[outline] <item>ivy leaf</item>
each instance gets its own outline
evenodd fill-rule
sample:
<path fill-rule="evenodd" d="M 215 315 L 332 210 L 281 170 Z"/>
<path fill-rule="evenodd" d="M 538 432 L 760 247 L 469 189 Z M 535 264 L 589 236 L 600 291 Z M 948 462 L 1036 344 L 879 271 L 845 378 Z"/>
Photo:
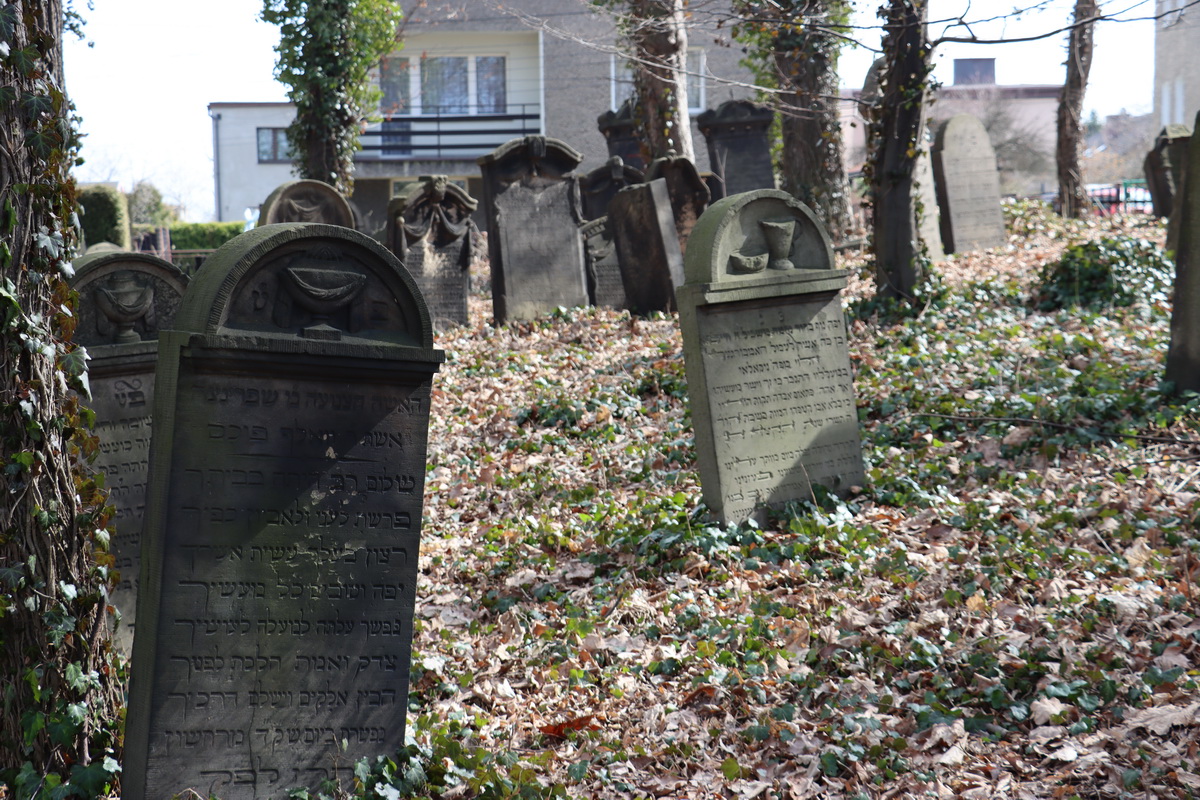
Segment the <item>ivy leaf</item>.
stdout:
<path fill-rule="evenodd" d="M 12 41 L 14 37 L 18 18 L 18 12 L 15 4 L 8 4 L 0 9 L 0 42 L 7 43 Z"/>
<path fill-rule="evenodd" d="M 26 146 L 39 158 L 48 159 L 60 141 L 55 131 L 41 128 L 27 131 L 25 137 Z"/>
<path fill-rule="evenodd" d="M 11 62 L 15 71 L 26 77 L 31 76 L 35 71 L 38 61 L 38 51 L 31 45 L 19 50 L 13 51 L 10 55 Z"/>
<path fill-rule="evenodd" d="M 78 383 L 77 390 L 81 390 L 87 398 L 91 399 L 90 384 L 88 376 L 87 362 L 91 358 L 84 346 L 77 346 L 63 357 L 62 364 L 69 377 Z"/>
<path fill-rule="evenodd" d="M 29 118 L 34 119 L 43 114 L 49 114 L 53 112 L 53 101 L 49 96 L 45 95 L 31 93 L 27 93 L 22 98 L 22 105 Z"/>

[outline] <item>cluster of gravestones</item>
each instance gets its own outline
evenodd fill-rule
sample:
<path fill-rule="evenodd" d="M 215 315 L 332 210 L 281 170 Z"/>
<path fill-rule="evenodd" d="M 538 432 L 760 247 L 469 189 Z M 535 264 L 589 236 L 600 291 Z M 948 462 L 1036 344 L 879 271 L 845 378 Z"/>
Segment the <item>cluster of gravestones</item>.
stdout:
<path fill-rule="evenodd" d="M 93 252 L 77 260 L 74 287 L 81 297 L 78 337 L 92 355 L 91 381 L 100 455 L 117 511 L 113 551 L 122 580 L 112 599 L 124 617 L 117 644 L 133 655 L 124 773 L 126 798 L 167 797 L 189 787 L 230 800 L 257 797 L 335 777 L 361 757 L 392 751 L 403 744 L 432 378 L 444 356 L 434 348 L 434 326 L 465 323 L 475 200 L 443 177 L 425 177 L 389 208 L 386 247 L 351 229 L 354 217 L 344 199 L 322 183 L 294 181 L 271 193 L 258 226 L 217 250 L 191 282 L 172 264 L 145 253 Z M 815 484 L 843 493 L 864 480 L 847 338 L 840 297 L 847 275 L 835 269 L 828 235 L 807 207 L 774 188 L 730 195 L 707 208 L 710 191 L 691 162 L 672 156 L 652 162 L 644 174 L 615 155 L 601 168 L 576 177 L 580 154 L 558 140 L 527 136 L 481 158 L 496 318 L 529 319 L 556 308 L 591 303 L 645 312 L 678 308 L 704 501 L 722 524 L 738 524 L 765 509 L 812 497 Z M 967 177 L 942 183 L 952 205 L 986 177 L 960 169 Z M 956 170 L 953 143 L 968 135 L 950 132 L 932 160 L 935 169 Z M 728 151 L 724 186 L 741 173 Z M 745 116 L 731 115 L 729 128 L 745 135 Z"/>

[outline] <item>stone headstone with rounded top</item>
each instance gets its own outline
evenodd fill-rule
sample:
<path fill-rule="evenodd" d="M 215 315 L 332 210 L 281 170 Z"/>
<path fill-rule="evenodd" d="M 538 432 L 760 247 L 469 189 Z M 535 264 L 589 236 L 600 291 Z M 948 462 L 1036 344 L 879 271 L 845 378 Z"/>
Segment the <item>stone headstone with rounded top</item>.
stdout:
<path fill-rule="evenodd" d="M 71 286 L 79 295 L 74 341 L 86 347 L 90 357 L 89 368 L 90 398 L 85 402 L 95 414 L 94 432 L 100 442 L 94 467 L 103 474 L 115 512 L 114 527 L 110 548 L 119 578 L 110 599 L 122 618 L 115 635 L 116 646 L 127 656 L 131 653 L 135 628 L 142 530 L 146 498 L 159 330 L 170 329 L 189 280 L 176 266 L 152 255 L 118 250 L 96 250 L 75 260 Z"/>
<path fill-rule="evenodd" d="M 694 163 L 685 157 L 679 156 L 672 151 L 667 156 L 653 160 L 645 175 L 645 181 L 650 182 L 660 178 L 665 180 L 670 201 L 681 252 L 686 256 L 688 238 L 697 221 L 708 205 L 711 197 L 709 188 L 698 172 Z"/>
<path fill-rule="evenodd" d="M 291 181 L 281 184 L 266 198 L 259 211 L 258 226 L 290 222 L 321 223 L 336 225 L 355 229 L 355 219 L 353 211 L 347 199 L 332 186 L 321 181 L 304 179 Z"/>
<path fill-rule="evenodd" d="M 189 792 L 231 800 L 255 800 L 334 780 L 349 786 L 355 761 L 403 747 L 432 378 L 444 356 L 433 348 L 430 317 L 413 278 L 381 244 L 351 229 L 331 225 L 285 224 L 258 228 L 229 241 L 208 260 L 185 294 L 173 330 L 160 332 L 151 474 L 143 540 L 143 564 L 125 740 L 123 798 L 153 800 Z"/>
<path fill-rule="evenodd" d="M 933 168 L 937 190 L 943 248 L 950 253 L 962 253 L 999 246 L 1007 241 L 1000 201 L 1000 190 L 995 153 L 986 130 L 979 119 L 969 114 L 959 114 L 944 123 L 937 133 L 932 152 Z"/>
<path fill-rule="evenodd" d="M 620 156 L 612 156 L 605 164 L 593 170 L 580 178 L 580 186 L 584 220 L 594 220 L 607 214 L 609 204 L 616 193 L 629 186 L 644 182 L 644 172 L 624 163 Z"/>
<path fill-rule="evenodd" d="M 686 282 L 677 294 L 703 499 L 722 524 L 741 524 L 761 510 L 812 498 L 814 484 L 842 494 L 865 482 L 846 328 L 839 293 L 846 286 L 847 272 L 835 269 L 829 237 L 811 210 L 784 192 L 766 189 L 726 198 L 709 207 L 694 229 L 685 260 Z"/>

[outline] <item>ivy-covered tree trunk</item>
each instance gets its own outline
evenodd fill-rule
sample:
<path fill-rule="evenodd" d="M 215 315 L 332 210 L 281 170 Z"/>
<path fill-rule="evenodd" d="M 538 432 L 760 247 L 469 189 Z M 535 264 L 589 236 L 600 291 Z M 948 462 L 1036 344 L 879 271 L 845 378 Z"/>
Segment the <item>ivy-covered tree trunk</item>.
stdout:
<path fill-rule="evenodd" d="M 926 258 L 919 240 L 917 212 L 914 195 L 914 173 L 925 124 L 926 95 L 931 66 L 932 49 L 925 32 L 929 0 L 891 0 L 879 10 L 884 22 L 883 57 L 880 97 L 872 115 L 869 132 L 870 159 L 868 165 L 873 211 L 873 246 L 875 258 L 877 292 L 883 296 L 913 300 L 924 275 Z"/>
<path fill-rule="evenodd" d="M 71 388 L 82 389 L 84 353 L 68 344 L 74 323 L 66 277 L 78 235 L 74 185 L 70 175 L 78 147 L 63 83 L 61 52 L 64 10 L 61 0 L 16 0 L 0 7 L 0 337 L 0 434 L 3 463 L 0 484 L 0 780 L 13 788 L 14 796 L 98 796 L 115 786 L 121 689 L 109 638 L 107 523 L 102 494 L 85 474 L 84 453 L 96 445 L 81 425 L 81 413 Z"/>
<path fill-rule="evenodd" d="M 353 156 L 358 148 L 358 137 L 365 121 L 378 111 L 379 92 L 371 83 L 370 72 L 396 45 L 402 11 L 397 0 L 264 0 L 262 19 L 280 26 L 281 38 L 277 48 L 276 78 L 289 87 L 288 97 L 296 105 L 296 116 L 287 133 L 295 174 L 302 178 L 324 181 L 349 196 L 353 183 Z"/>
<path fill-rule="evenodd" d="M 1075 25 L 1069 34 L 1066 78 L 1060 97 L 1057 114 L 1057 169 L 1061 215 L 1067 218 L 1076 218 L 1082 215 L 1087 206 L 1087 196 L 1080 163 L 1080 153 L 1082 142 L 1082 107 L 1093 55 L 1093 20 L 1099 13 L 1097 0 L 1076 0 L 1074 12 Z"/>
<path fill-rule="evenodd" d="M 810 206 L 826 226 L 835 241 L 843 240 L 851 225 L 848 186 L 844 163 L 840 113 L 837 105 L 838 87 L 836 60 L 839 43 L 831 28 L 833 14 L 845 14 L 844 4 L 838 0 L 798 0 L 779 22 L 774 44 L 774 59 L 783 92 L 777 102 L 781 117 L 781 158 L 782 188 Z"/>
<path fill-rule="evenodd" d="M 648 162 L 674 151 L 678 155 L 695 161 L 685 73 L 688 41 L 682 0 L 629 0 L 628 13 L 621 21 L 634 58 L 632 68 L 636 100 L 635 121 Z"/>

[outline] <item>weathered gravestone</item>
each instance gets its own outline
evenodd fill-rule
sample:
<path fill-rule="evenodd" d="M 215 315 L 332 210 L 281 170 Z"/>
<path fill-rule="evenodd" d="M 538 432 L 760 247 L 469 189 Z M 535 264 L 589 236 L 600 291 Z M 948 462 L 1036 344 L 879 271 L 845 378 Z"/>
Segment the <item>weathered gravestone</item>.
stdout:
<path fill-rule="evenodd" d="M 584 242 L 587 271 L 587 282 L 589 302 L 595 306 L 616 309 L 626 308 L 626 296 L 609 217 L 606 215 L 586 222 L 579 229 Z"/>
<path fill-rule="evenodd" d="M 650 182 L 661 178 L 665 180 L 675 222 L 675 226 L 681 252 L 686 256 L 688 238 L 697 221 L 709 204 L 710 194 L 708 187 L 691 161 L 685 157 L 679 156 L 672 151 L 667 156 L 654 160 L 646 172 L 645 181 Z"/>
<path fill-rule="evenodd" d="M 1200 137 L 1190 137 L 1180 190 L 1175 197 L 1172 221 L 1179 220 L 1178 244 L 1174 251 L 1176 273 L 1174 287 L 1169 346 L 1166 361 L 1166 380 L 1174 382 L 1177 392 L 1191 391 L 1200 392 L 1200 180 L 1194 180 L 1193 176 L 1200 175 Z M 1200 125 L 1200 113 L 1195 121 Z"/>
<path fill-rule="evenodd" d="M 1186 125 L 1175 124 L 1164 127 L 1155 141 L 1155 146 L 1163 165 L 1163 177 L 1159 187 L 1164 190 L 1163 201 L 1168 219 L 1168 228 L 1166 240 L 1166 249 L 1174 253 L 1179 247 L 1181 228 L 1180 198 L 1185 191 L 1185 183 L 1189 165 L 1189 152 L 1192 129 Z"/>
<path fill-rule="evenodd" d="M 1171 212 L 1171 205 L 1173 197 L 1173 188 L 1170 182 L 1169 171 L 1162 151 L 1156 147 L 1148 151 L 1143 163 L 1143 167 L 1146 183 L 1151 196 L 1152 210 L 1155 216 L 1162 217 L 1169 217 Z"/>
<path fill-rule="evenodd" d="M 921 214 L 918 233 L 926 248 L 928 256 L 933 260 L 940 260 L 945 257 L 940 228 L 940 214 L 937 199 L 935 180 L 930 157 L 927 151 L 922 151 L 918 156 L 915 168 L 915 176 L 918 198 L 921 204 Z"/>
<path fill-rule="evenodd" d="M 714 110 L 707 110 L 697 118 L 697 124 L 707 143 L 712 171 L 724 185 L 724 197 L 758 189 L 775 187 L 774 171 L 771 157 L 769 131 L 774 118 L 774 111 L 769 106 L 746 100 L 728 100 Z"/>
<path fill-rule="evenodd" d="M 468 323 L 468 296 L 470 289 L 470 267 L 475 229 L 471 216 L 478 202 L 443 175 L 421 177 L 405 196 L 392 199 L 388 207 L 387 246 L 406 267 L 421 289 L 436 329 L 441 330 Z"/>
<path fill-rule="evenodd" d="M 172 330 L 160 333 L 152 460 L 123 772 L 125 800 L 158 800 L 189 789 L 224 800 L 281 797 L 287 789 L 337 777 L 347 786 L 356 759 L 391 752 L 403 745 L 431 383 L 444 354 L 433 349 L 430 318 L 413 279 L 382 245 L 353 230 L 327 225 L 286 224 L 254 229 L 216 251 L 188 289 Z"/>
<path fill-rule="evenodd" d="M 1000 201 L 999 179 L 994 151 L 983 124 L 973 115 L 959 114 L 947 121 L 937 133 L 933 149 L 933 165 L 941 220 L 942 244 L 947 253 L 960 253 L 1000 246 L 1007 241 Z"/>
<path fill-rule="evenodd" d="M 333 187 L 321 181 L 307 179 L 285 182 L 272 191 L 260 208 L 257 226 L 290 222 L 325 223 L 355 229 L 354 214 L 348 201 Z"/>
<path fill-rule="evenodd" d="M 642 153 L 642 143 L 636 132 L 633 110 L 634 106 L 632 99 L 626 99 L 616 111 L 606 111 L 597 118 L 598 129 L 605 139 L 609 156 L 619 156 L 627 165 L 640 170 L 645 168 L 645 162 Z"/>
<path fill-rule="evenodd" d="M 720 200 L 704 214 L 693 233 L 685 263 L 686 283 L 677 293 L 700 475 L 705 502 L 723 524 L 743 523 L 761 506 L 776 507 L 811 497 L 813 483 L 841 493 L 864 482 L 857 414 L 840 292 L 847 284 L 847 272 L 835 270 L 829 238 L 812 212 L 789 195 L 778 190 L 761 190 Z"/>
<path fill-rule="evenodd" d="M 594 220 L 607 214 L 609 204 L 618 191 L 644 181 L 643 171 L 625 164 L 619 156 L 612 156 L 606 163 L 583 176 L 580 180 L 583 214 L 584 220 Z"/>
<path fill-rule="evenodd" d="M 478 160 L 483 177 L 484 203 L 488 215 L 489 247 L 494 312 L 497 322 L 532 319 L 561 307 L 581 306 L 588 303 L 582 238 L 578 229 L 582 221 L 577 177 L 569 173 L 581 162 L 583 156 L 561 140 L 540 136 L 530 136 L 510 141 Z"/>
<path fill-rule="evenodd" d="M 683 284 L 683 264 L 666 184 L 662 178 L 626 188 L 617 193 L 610 204 L 608 218 L 615 242 L 626 302 L 625 307 L 635 314 L 644 315 L 654 311 L 669 311 L 675 308 L 675 289 Z"/>
<path fill-rule="evenodd" d="M 145 508 L 159 330 L 170 328 L 189 279 L 172 264 L 149 254 L 98 250 L 74 261 L 75 275 L 70 284 L 80 297 L 77 312 L 79 320 L 73 339 L 88 349 L 91 398 L 87 404 L 95 414 L 95 432 L 100 444 L 94 465 L 104 476 L 115 511 L 115 530 L 110 545 L 119 579 L 110 599 L 122 618 L 114 639 L 126 657 L 131 653 L 135 623 L 142 529 Z"/>

